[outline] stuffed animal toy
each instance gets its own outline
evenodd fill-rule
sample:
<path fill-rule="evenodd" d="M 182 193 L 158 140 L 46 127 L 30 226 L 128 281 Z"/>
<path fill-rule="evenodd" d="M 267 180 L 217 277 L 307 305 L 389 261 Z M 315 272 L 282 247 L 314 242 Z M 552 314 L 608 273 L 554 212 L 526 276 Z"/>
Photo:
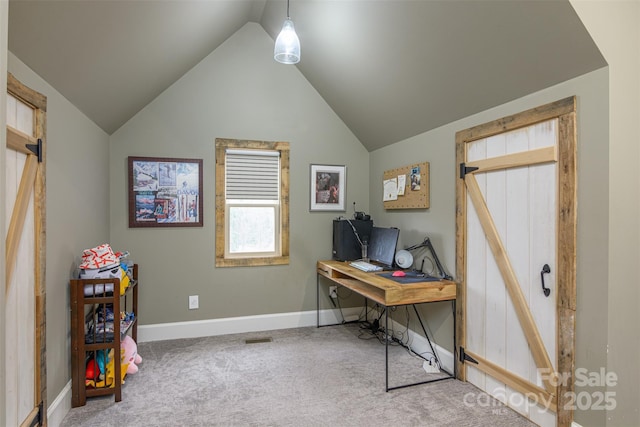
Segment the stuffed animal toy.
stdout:
<path fill-rule="evenodd" d="M 90 359 L 87 364 L 86 369 L 86 379 L 89 380 L 96 380 L 99 376 L 99 370 L 98 365 L 95 361 L 94 359 Z"/>
<path fill-rule="evenodd" d="M 105 350 L 98 350 L 95 354 L 95 359 L 91 358 L 88 362 L 86 368 L 86 380 L 104 380 L 106 360 L 105 359 Z"/>
<path fill-rule="evenodd" d="M 131 337 L 127 335 L 121 342 L 121 351 L 122 357 L 121 362 L 123 366 L 127 364 L 126 373 L 129 374 L 134 374 L 138 372 L 138 364 L 142 363 L 142 358 L 137 352 L 137 345 Z"/>

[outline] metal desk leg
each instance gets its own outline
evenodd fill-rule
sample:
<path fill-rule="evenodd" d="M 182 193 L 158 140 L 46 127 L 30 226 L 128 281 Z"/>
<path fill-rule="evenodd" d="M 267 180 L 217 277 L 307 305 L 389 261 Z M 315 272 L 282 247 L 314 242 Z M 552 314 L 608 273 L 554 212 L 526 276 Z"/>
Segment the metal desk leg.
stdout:
<path fill-rule="evenodd" d="M 364 318 L 365 323 L 368 322 L 368 301 L 366 297 L 364 297 L 364 304 L 365 316 L 365 320 Z"/>
<path fill-rule="evenodd" d="M 442 366 L 433 346 L 422 320 L 416 307 L 413 303 L 413 307 L 420 324 L 427 340 L 436 361 L 440 366 L 440 370 L 446 373 L 452 377 L 453 377 L 453 374 L 442 368 Z M 455 355 L 454 354 L 454 358 L 455 360 Z M 454 367 L 455 365 L 455 361 L 454 362 Z M 454 332 L 455 334 L 455 329 Z"/>
<path fill-rule="evenodd" d="M 334 326 L 343 324 L 348 323 L 352 322 L 344 322 L 344 317 L 342 322 L 327 324 L 321 324 L 320 321 L 320 283 L 321 275 L 317 273 L 316 280 L 316 318 L 317 328 L 329 326 Z M 333 282 L 335 285 L 340 286 L 340 284 L 336 282 Z M 335 308 L 337 304 L 331 300 Z M 365 305 L 367 300 L 365 299 Z"/>
<path fill-rule="evenodd" d="M 457 315 L 456 310 L 456 299 L 452 299 L 453 313 L 453 377 L 457 379 L 457 359 L 456 355 L 457 355 L 456 347 L 457 341 L 456 343 L 457 334 L 456 336 L 457 328 L 456 319 Z"/>
<path fill-rule="evenodd" d="M 389 342 L 388 321 L 388 310 L 385 306 L 385 391 L 388 392 L 389 390 L 389 363 L 388 358 L 389 360 L 388 349 Z"/>
<path fill-rule="evenodd" d="M 386 343 L 386 349 L 387 353 L 386 358 L 386 392 L 393 390 L 424 384 L 446 380 L 456 378 L 450 373 L 443 368 L 439 361 L 432 343 L 417 309 L 414 303 L 413 305 L 416 315 L 418 319 L 431 349 L 433 355 L 436 360 L 440 366 L 440 370 L 449 376 L 427 380 L 393 387 L 389 387 L 388 382 L 388 332 L 385 333 Z M 385 323 L 389 322 L 388 321 L 388 317 L 385 317 Z M 385 312 L 388 316 L 386 310 Z"/>
<path fill-rule="evenodd" d="M 319 312 L 320 308 L 319 299 L 320 298 L 319 293 L 319 286 L 320 276 L 318 273 L 316 276 L 316 293 L 317 311 L 316 309 L 317 317 L 317 328 L 321 327 L 320 326 L 319 317 Z"/>

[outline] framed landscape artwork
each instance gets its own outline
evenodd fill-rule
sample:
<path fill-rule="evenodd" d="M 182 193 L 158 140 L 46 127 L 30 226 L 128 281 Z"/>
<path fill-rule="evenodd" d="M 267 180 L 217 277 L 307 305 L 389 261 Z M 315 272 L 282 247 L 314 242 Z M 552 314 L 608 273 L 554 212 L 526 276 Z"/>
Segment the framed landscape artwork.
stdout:
<path fill-rule="evenodd" d="M 202 169 L 202 159 L 161 158 L 157 157 L 128 157 L 129 213 L 129 227 L 203 227 L 203 219 L 202 188 L 203 184 Z"/>

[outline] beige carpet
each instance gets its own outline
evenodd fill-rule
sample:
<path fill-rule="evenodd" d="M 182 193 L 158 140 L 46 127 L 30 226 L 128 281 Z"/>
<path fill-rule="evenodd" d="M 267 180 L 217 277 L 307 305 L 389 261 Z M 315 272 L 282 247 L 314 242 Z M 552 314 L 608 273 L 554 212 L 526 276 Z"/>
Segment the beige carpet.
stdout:
<path fill-rule="evenodd" d="M 356 324 L 318 328 L 313 327 L 203 338 L 141 343 L 138 350 L 143 359 L 138 373 L 127 377 L 121 402 L 115 403 L 113 397 L 89 398 L 86 406 L 72 409 L 63 421 L 62 426 L 392 426 L 530 426 L 534 425 L 511 410 L 488 398 L 472 385 L 452 379 L 385 392 L 384 345 Z M 410 355 L 403 347 L 390 346 L 390 387 L 442 375 L 424 373 L 422 360 Z"/>

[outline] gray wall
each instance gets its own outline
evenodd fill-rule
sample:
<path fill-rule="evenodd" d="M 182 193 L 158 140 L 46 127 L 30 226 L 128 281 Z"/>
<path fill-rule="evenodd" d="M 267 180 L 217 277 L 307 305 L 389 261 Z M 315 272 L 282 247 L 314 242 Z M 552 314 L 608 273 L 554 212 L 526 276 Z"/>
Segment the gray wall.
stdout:
<path fill-rule="evenodd" d="M 7 63 L 6 60 L 7 54 L 8 2 L 0 2 L 0 88 L 4 88 L 0 91 L 0 129 L 5 129 L 6 125 L 6 90 L 3 90 L 6 86 Z M 3 178 L 0 187 L 0 224 L 6 224 L 5 219 L 6 204 L 5 200 L 6 194 Z M 5 329 L 0 327 L 0 367 L 5 367 Z M 0 132 L 0 164 L 5 164 L 6 152 L 6 132 Z M 6 414 L 5 386 L 0 388 L 0 414 Z M 0 291 L 0 319 L 5 319 L 5 293 Z M 0 227 L 0 242 L 6 241 L 6 232 L 5 227 Z M 6 280 L 3 273 L 0 278 L 0 289 L 5 289 L 6 285 Z M 5 271 L 5 256 L 0 256 L 0 271 Z M 5 370 L 0 368 L 0 384 L 5 384 Z M 0 423 L 4 422 L 4 416 L 0 416 Z"/>
<path fill-rule="evenodd" d="M 608 206 L 601 201 L 608 200 L 608 69 L 602 69 L 508 103 L 463 119 L 371 153 L 370 173 L 371 177 L 371 211 L 376 223 L 401 228 L 401 248 L 420 242 L 426 235 L 431 238 L 440 259 L 450 274 L 455 275 L 455 182 L 457 178 L 455 159 L 455 132 L 576 94 L 578 104 L 578 255 L 576 367 L 583 367 L 596 372 L 607 365 L 607 270 L 608 242 L 607 236 Z M 426 210 L 384 210 L 381 201 L 383 171 L 420 161 L 430 161 L 430 175 L 431 207 Z M 438 342 L 451 350 L 450 339 L 453 328 L 453 317 L 447 303 L 421 308 Z M 576 420 L 585 425 L 605 425 L 604 411 L 577 411 Z M 598 313 L 597 319 L 591 314 Z"/>
<path fill-rule="evenodd" d="M 606 413 L 607 426 L 640 426 L 640 365 L 637 361 L 640 350 L 640 336 L 637 331 L 640 318 L 638 307 L 640 300 L 640 270 L 637 266 L 640 259 L 640 177 L 635 171 L 640 157 L 640 125 L 638 121 L 640 114 L 640 3 L 628 1 L 596 2 L 572 1 L 572 5 L 585 25 L 609 65 L 609 130 L 608 134 L 609 194 L 607 199 L 591 201 L 608 205 L 609 217 L 607 233 L 609 244 L 607 281 L 600 284 L 607 287 L 607 299 L 602 301 L 608 305 L 607 328 L 607 371 L 618 374 L 618 382 L 607 391 L 615 393 L 616 408 Z M 583 313 L 590 325 L 599 326 L 605 320 L 599 311 Z M 602 258 L 596 261 L 601 265 L 606 261 Z"/>
<path fill-rule="evenodd" d="M 309 213 L 309 169 L 311 163 L 347 165 L 347 206 L 356 201 L 358 207 L 367 208 L 369 193 L 368 153 L 296 68 L 275 63 L 272 57 L 273 41 L 259 25 L 250 22 L 141 111 L 111 137 L 110 156 L 111 243 L 114 248 L 130 251 L 132 259 L 140 265 L 140 299 L 139 318 L 142 325 L 171 322 L 311 310 L 315 308 L 315 264 L 317 260 L 331 258 L 331 221 L 339 213 Z M 223 268 L 214 268 L 215 232 L 214 141 L 216 137 L 284 141 L 290 142 L 290 264 L 282 266 Z M 127 156 L 143 156 L 200 158 L 204 160 L 204 228 L 128 228 L 127 203 Z M 188 295 L 199 295 L 200 310 L 188 310 Z"/>
<path fill-rule="evenodd" d="M 18 80 L 47 97 L 46 200 L 46 293 L 47 399 L 50 404 L 70 380 L 70 359 L 69 280 L 78 263 L 82 250 L 108 241 L 109 208 L 108 189 L 108 135 L 104 132 L 22 62 L 9 52 L 8 69 Z"/>
<path fill-rule="evenodd" d="M 609 218 L 606 235 L 609 243 L 607 280 L 599 285 L 607 287 L 607 298 L 602 300 L 601 308 L 606 302 L 608 309 L 606 318 L 600 310 L 582 314 L 590 319 L 588 325 L 599 329 L 602 323 L 607 323 L 607 371 L 618 374 L 618 382 L 607 391 L 615 393 L 616 408 L 606 412 L 606 425 L 611 426 L 640 426 L 640 365 L 637 361 L 640 350 L 640 336 L 637 331 L 640 320 L 638 305 L 640 301 L 640 270 L 638 266 L 640 255 L 640 177 L 633 173 L 640 159 L 640 80 L 640 2 L 634 1 L 589 2 L 572 0 L 572 5 L 609 64 L 608 131 L 609 194 L 607 199 L 592 200 L 592 204 L 602 203 L 608 205 Z M 605 259 L 599 258 L 597 264 L 602 265 Z"/>

